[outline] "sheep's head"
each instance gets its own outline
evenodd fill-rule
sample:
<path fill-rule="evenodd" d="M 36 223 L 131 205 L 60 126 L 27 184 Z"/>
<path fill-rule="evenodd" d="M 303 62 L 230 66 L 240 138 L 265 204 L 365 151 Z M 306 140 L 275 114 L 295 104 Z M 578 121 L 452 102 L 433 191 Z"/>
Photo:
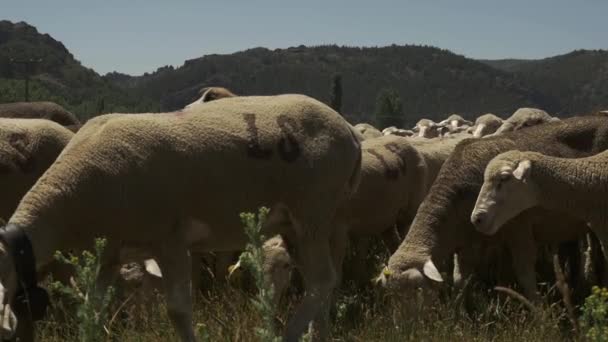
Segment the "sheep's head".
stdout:
<path fill-rule="evenodd" d="M 199 98 L 193 102 L 184 107 L 186 109 L 192 108 L 200 104 L 224 98 L 235 97 L 239 96 L 227 89 L 222 87 L 204 87 L 199 92 Z"/>
<path fill-rule="evenodd" d="M 481 116 L 476 120 L 475 124 L 472 128 L 471 134 L 472 133 L 474 138 L 480 138 L 493 133 L 496 132 L 503 123 L 503 120 L 493 114 L 489 113 Z"/>
<path fill-rule="evenodd" d="M 535 187 L 529 180 L 532 164 L 527 154 L 517 151 L 510 151 L 497 156 L 487 165 L 484 176 L 484 183 L 481 189 L 471 216 L 471 221 L 479 232 L 490 235 L 495 234 L 506 222 L 525 210 L 538 204 Z"/>
<path fill-rule="evenodd" d="M 417 123 L 416 128 L 419 137 L 428 138 L 434 138 L 438 136 L 439 136 L 439 128 L 440 126 L 436 123 L 430 120 L 426 119 L 422 119 Z"/>
<path fill-rule="evenodd" d="M 290 283 L 292 272 L 294 265 L 288 252 L 287 247 L 283 239 L 278 235 L 264 242 L 263 249 L 264 257 L 263 272 L 272 284 L 274 288 L 275 301 L 278 301 L 287 290 Z M 243 271 L 240 259 L 237 263 L 229 267 L 229 280 L 239 276 L 238 275 Z"/>
<path fill-rule="evenodd" d="M 5 244 L 0 241 L 0 340 L 9 339 L 13 337 L 16 331 L 17 325 L 17 319 L 12 304 L 13 299 L 16 293 L 17 287 L 17 278 L 12 256 Z"/>
<path fill-rule="evenodd" d="M 388 289 L 396 291 L 400 291 L 418 288 L 424 288 L 429 287 L 434 283 L 438 283 L 443 282 L 443 278 L 433 262 L 430 258 L 423 258 L 409 257 L 399 251 L 393 254 L 389 260 L 388 264 L 375 279 L 376 284 Z"/>
<path fill-rule="evenodd" d="M 440 122 L 439 125 L 442 126 L 447 126 L 450 131 L 450 132 L 454 133 L 458 128 L 465 126 L 467 126 L 466 129 L 469 126 L 473 125 L 473 123 L 461 117 L 460 115 L 456 114 L 451 114 L 447 119 Z"/>

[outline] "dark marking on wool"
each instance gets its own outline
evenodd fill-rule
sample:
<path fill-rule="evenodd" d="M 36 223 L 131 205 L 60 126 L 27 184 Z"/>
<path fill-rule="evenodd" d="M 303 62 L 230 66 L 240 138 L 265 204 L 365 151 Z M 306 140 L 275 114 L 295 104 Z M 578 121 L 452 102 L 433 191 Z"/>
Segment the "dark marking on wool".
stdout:
<path fill-rule="evenodd" d="M 288 116 L 284 115 L 279 115 L 276 120 L 276 121 L 282 132 L 282 136 L 279 141 L 278 146 L 278 151 L 281 158 L 285 161 L 289 163 L 293 162 L 298 159 L 301 154 L 301 149 L 299 144 L 294 134 L 297 129 L 297 125 L 296 121 L 292 118 Z"/>
<path fill-rule="evenodd" d="M 395 143 L 387 143 L 385 146 L 386 149 L 393 153 L 398 157 L 399 161 L 400 167 L 399 167 L 402 173 L 405 174 L 407 170 L 407 157 L 408 151 L 404 150 L 406 149 L 401 149 L 399 145 Z"/>
<path fill-rule="evenodd" d="M 364 151 L 367 152 L 377 158 L 383 166 L 385 173 L 386 178 L 390 180 L 397 180 L 399 177 L 399 170 L 394 168 L 390 167 L 383 156 L 374 149 L 368 149 Z"/>
<path fill-rule="evenodd" d="M 258 129 L 256 125 L 256 118 L 255 114 L 243 114 L 243 118 L 247 126 L 248 137 L 247 148 L 247 155 L 252 158 L 268 160 L 272 157 L 273 151 L 270 149 L 265 149 L 260 145 L 259 140 L 259 136 Z"/>

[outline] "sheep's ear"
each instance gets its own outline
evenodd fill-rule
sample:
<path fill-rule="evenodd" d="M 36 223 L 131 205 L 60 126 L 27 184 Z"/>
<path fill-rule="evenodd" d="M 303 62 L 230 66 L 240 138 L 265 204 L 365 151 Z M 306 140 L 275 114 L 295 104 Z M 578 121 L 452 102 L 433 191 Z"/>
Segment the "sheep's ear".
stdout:
<path fill-rule="evenodd" d="M 531 162 L 528 160 L 524 160 L 520 161 L 517 167 L 513 172 L 513 175 L 517 180 L 524 181 L 526 180 L 529 174 L 531 166 Z"/>
<path fill-rule="evenodd" d="M 144 261 L 145 269 L 148 273 L 152 275 L 157 277 L 162 278 L 162 273 L 160 268 L 157 263 L 154 259 L 148 259 Z"/>
<path fill-rule="evenodd" d="M 428 259 L 425 263 L 423 267 L 423 272 L 426 277 L 437 282 L 443 282 L 443 279 L 441 275 L 432 261 L 432 260 Z"/>
<path fill-rule="evenodd" d="M 216 97 L 216 95 L 213 88 L 211 87 L 204 91 L 201 97 L 200 102 L 208 102 L 213 101 Z"/>

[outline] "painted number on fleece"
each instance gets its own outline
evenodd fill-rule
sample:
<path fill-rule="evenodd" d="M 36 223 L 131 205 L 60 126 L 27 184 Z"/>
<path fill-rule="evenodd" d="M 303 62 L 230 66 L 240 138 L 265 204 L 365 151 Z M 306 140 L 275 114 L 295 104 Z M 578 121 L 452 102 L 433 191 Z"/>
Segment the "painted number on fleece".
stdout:
<path fill-rule="evenodd" d="M 281 159 L 289 163 L 293 162 L 298 159 L 301 154 L 301 148 L 295 136 L 295 132 L 297 128 L 297 123 L 294 119 L 282 114 L 276 118 L 276 122 L 281 131 L 281 137 L 278 142 L 277 145 L 278 154 Z M 270 148 L 265 148 L 260 145 L 259 132 L 256 123 L 256 114 L 244 114 L 243 118 L 247 126 L 248 139 L 247 146 L 247 155 L 253 158 L 260 159 L 264 159 L 269 160 L 272 156 L 274 151 Z"/>

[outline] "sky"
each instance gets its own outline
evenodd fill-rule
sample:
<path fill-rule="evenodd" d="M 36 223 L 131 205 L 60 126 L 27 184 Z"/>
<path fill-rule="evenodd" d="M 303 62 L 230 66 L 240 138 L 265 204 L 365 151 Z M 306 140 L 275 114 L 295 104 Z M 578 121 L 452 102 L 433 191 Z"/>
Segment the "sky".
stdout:
<path fill-rule="evenodd" d="M 381 46 L 393 44 L 420 44 L 437 46 L 469 57 L 483 59 L 516 58 L 535 59 L 566 53 L 575 49 L 608 49 L 608 0 L 339 0 L 219 0 L 211 1 L 175 0 L 171 1 L 149 0 L 0 0 L 0 20 L 25 21 L 62 42 L 83 64 L 102 74 L 113 71 L 136 75 L 151 72 L 164 65 L 181 66 L 185 60 L 209 54 L 225 54 L 260 46 L 273 49 L 301 45 L 334 44 L 352 46 Z"/>

